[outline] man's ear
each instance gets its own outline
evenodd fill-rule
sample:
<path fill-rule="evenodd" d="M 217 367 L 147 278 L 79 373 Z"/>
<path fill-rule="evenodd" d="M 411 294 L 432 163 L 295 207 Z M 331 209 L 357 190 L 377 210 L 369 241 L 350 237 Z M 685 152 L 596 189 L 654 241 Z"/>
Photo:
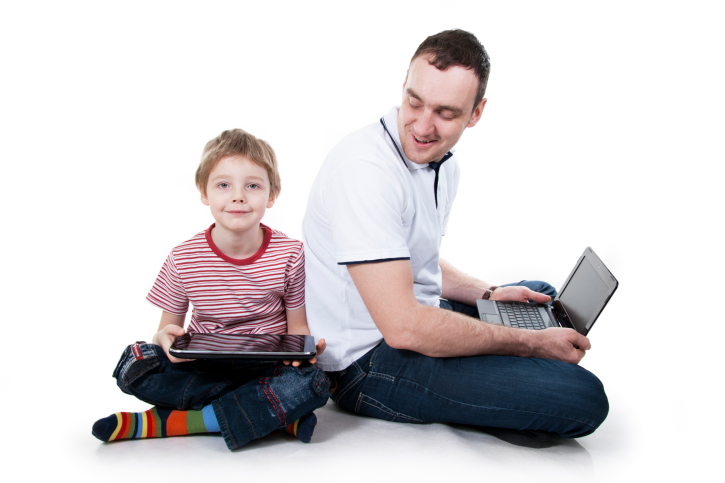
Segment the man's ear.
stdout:
<path fill-rule="evenodd" d="M 272 208 L 275 202 L 275 198 L 274 197 L 270 197 L 266 206 L 268 208 Z"/>
<path fill-rule="evenodd" d="M 406 74 L 404 80 L 403 86 L 402 88 L 404 92 L 405 88 L 405 87 L 407 83 L 408 73 L 409 75 L 409 70 L 406 70 Z"/>
<path fill-rule="evenodd" d="M 479 121 L 482 115 L 485 106 L 488 99 L 483 98 L 474 110 L 472 116 L 467 125 L 468 128 L 474 127 Z"/>

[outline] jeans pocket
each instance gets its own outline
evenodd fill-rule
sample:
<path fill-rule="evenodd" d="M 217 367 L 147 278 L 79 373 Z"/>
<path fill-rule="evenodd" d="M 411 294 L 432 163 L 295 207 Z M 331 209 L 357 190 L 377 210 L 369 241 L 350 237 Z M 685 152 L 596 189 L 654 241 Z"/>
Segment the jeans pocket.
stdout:
<path fill-rule="evenodd" d="M 361 415 L 395 422 L 416 423 L 424 423 L 425 421 L 419 419 L 393 410 L 373 398 L 362 393 L 360 393 L 358 397 L 354 412 Z"/>

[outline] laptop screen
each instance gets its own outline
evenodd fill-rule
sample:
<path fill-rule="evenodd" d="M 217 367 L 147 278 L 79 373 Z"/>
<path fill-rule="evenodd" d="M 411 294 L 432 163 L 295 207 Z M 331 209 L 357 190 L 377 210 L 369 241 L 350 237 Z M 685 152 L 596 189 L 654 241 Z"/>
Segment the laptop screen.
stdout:
<path fill-rule="evenodd" d="M 587 249 L 557 297 L 564 306 L 578 332 L 583 334 L 587 333 L 617 287 L 617 282 L 608 270 L 590 248 Z"/>

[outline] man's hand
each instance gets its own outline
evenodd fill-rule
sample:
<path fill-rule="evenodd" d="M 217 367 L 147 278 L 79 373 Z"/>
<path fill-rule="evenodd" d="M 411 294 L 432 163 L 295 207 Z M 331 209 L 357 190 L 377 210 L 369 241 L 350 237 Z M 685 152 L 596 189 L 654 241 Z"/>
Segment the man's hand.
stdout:
<path fill-rule="evenodd" d="M 587 350 L 591 349 L 591 344 L 588 338 L 580 334 L 573 329 L 565 328 L 552 327 L 538 331 L 530 331 L 538 336 L 536 345 L 533 348 L 532 357 L 560 360 L 568 363 L 578 364 L 585 355 Z"/>
<path fill-rule="evenodd" d="M 527 302 L 530 300 L 540 303 L 547 303 L 551 301 L 551 297 L 534 291 L 524 286 L 508 286 L 496 288 L 491 295 L 490 300 L 499 301 Z"/>
<path fill-rule="evenodd" d="M 311 364 L 313 364 L 317 362 L 316 356 L 322 355 L 326 347 L 326 343 L 323 337 L 316 345 L 316 354 L 317 355 L 307 361 Z M 303 361 L 291 361 L 287 360 L 282 362 L 286 365 L 290 365 L 290 364 L 294 367 L 300 366 Z"/>
<path fill-rule="evenodd" d="M 152 342 L 157 345 L 163 348 L 164 351 L 171 362 L 176 363 L 189 361 L 194 359 L 183 359 L 177 358 L 168 353 L 169 348 L 177 336 L 184 335 L 185 332 L 183 328 L 173 324 L 169 324 L 160 329 L 153 337 Z"/>

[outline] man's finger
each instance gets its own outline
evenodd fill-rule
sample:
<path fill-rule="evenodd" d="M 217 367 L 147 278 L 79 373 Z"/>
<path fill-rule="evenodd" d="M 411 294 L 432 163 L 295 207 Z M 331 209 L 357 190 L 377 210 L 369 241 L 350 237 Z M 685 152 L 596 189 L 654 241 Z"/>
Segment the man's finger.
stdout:
<path fill-rule="evenodd" d="M 536 302 L 543 303 L 547 303 L 551 301 L 551 297 L 547 295 L 538 292 L 530 291 L 528 298 Z"/>
<path fill-rule="evenodd" d="M 577 336 L 573 343 L 579 349 L 583 351 L 586 351 L 591 349 L 591 344 L 590 340 L 586 337 L 582 335 L 577 333 Z"/>

